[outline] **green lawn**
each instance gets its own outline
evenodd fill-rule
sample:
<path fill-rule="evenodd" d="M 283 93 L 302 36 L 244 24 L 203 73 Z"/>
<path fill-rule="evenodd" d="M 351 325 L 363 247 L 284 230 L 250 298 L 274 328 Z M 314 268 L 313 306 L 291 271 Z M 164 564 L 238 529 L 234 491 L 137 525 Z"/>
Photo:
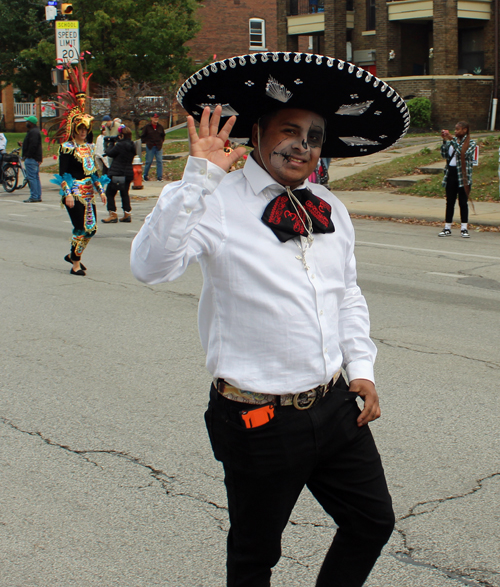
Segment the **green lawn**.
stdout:
<path fill-rule="evenodd" d="M 389 163 L 378 165 L 347 178 L 329 183 L 333 192 L 343 190 L 378 190 L 389 189 L 405 194 L 428 197 L 444 197 L 444 189 L 441 184 L 443 178 L 442 174 L 434 175 L 431 179 L 418 182 L 414 186 L 405 188 L 394 188 L 387 183 L 388 178 L 415 174 L 420 172 L 418 168 L 442 160 L 439 148 L 432 150 L 424 147 L 420 152 L 400 158 Z M 478 139 L 479 151 L 479 165 L 473 169 L 473 183 L 470 197 L 475 200 L 482 201 L 500 201 L 499 190 L 498 164 L 500 143 L 500 135 Z"/>
<path fill-rule="evenodd" d="M 7 145 L 6 149 L 8 153 L 9 152 L 17 148 L 18 148 L 18 141 L 22 142 L 27 133 L 12 133 L 6 132 L 4 134 L 7 139 Z M 42 140 L 43 156 L 46 157 L 54 155 L 57 153 L 57 149 L 55 145 L 50 148 L 50 143 L 45 142 L 42 135 Z"/>

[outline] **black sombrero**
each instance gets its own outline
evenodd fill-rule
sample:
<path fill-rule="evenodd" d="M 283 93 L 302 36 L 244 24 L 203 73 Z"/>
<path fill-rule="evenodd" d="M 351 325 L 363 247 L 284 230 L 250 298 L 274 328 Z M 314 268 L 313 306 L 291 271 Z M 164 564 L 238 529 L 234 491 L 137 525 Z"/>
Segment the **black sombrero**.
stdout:
<path fill-rule="evenodd" d="M 204 107 L 210 106 L 212 110 L 218 105 L 222 106 L 222 116 L 236 115 L 236 122 L 230 137 L 247 140 L 251 137 L 252 126 L 262 115 L 283 107 L 307 109 L 323 116 L 326 120 L 326 139 L 322 151 L 322 157 L 350 157 L 370 154 L 387 148 L 403 137 L 409 126 L 410 118 L 406 103 L 391 87 L 365 70 L 345 61 L 321 55 L 287 52 L 267 52 L 235 57 L 212 63 L 191 76 L 179 89 L 177 99 L 186 111 L 199 121 Z"/>

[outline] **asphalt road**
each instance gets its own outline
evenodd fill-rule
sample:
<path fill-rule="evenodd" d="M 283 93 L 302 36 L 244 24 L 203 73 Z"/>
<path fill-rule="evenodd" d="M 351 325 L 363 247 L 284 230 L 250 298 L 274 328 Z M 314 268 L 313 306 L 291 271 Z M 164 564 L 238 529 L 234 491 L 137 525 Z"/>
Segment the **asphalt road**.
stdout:
<path fill-rule="evenodd" d="M 134 223 L 101 226 L 85 254 L 88 277 L 71 276 L 63 257 L 68 251 L 71 226 L 64 210 L 53 204 L 21 204 L 19 192 L 0 196 L 1 387 L 0 394 L 0 586 L 5 587 L 222 587 L 224 583 L 224 552 L 228 523 L 221 467 L 212 457 L 203 422 L 210 380 L 197 334 L 196 311 L 202 276 L 196 265 L 175 283 L 149 287 L 134 281 L 127 264 L 130 242 L 154 202 L 134 203 Z M 398 520 L 397 529 L 367 583 L 368 587 L 419 587 L 500 586 L 500 439 L 498 422 L 500 353 L 500 236 L 496 233 L 477 233 L 470 239 L 437 239 L 436 228 L 355 220 L 359 279 L 371 309 L 373 337 L 379 349 L 376 371 L 384 416 L 372 426 L 383 458 Z M 306 491 L 294 512 L 284 535 L 283 557 L 276 570 L 273 587 L 312 586 L 335 527 Z"/>

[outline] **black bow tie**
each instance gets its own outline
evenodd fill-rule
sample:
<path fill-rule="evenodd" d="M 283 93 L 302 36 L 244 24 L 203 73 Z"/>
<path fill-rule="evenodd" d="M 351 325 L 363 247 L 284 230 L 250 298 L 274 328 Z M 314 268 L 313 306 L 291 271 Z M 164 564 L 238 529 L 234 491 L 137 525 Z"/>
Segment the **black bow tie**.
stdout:
<path fill-rule="evenodd" d="M 272 200 L 267 206 L 261 219 L 275 234 L 280 241 L 284 242 L 297 236 L 307 236 L 307 220 L 303 211 L 299 206 L 294 206 L 289 197 L 287 191 Z M 312 222 L 312 232 L 321 233 L 330 233 L 335 231 L 331 218 L 331 207 L 327 202 L 316 196 L 309 189 L 305 188 L 292 191 L 306 211 Z"/>

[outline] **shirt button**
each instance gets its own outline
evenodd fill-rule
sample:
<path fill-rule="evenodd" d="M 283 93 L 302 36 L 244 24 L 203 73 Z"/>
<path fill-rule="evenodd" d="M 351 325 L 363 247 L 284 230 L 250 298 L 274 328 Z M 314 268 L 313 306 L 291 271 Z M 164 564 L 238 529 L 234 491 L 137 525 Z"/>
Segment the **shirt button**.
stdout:
<path fill-rule="evenodd" d="M 210 179 L 212 178 L 212 174 L 210 173 L 208 173 L 207 178 Z"/>
<path fill-rule="evenodd" d="M 323 315 L 324 314 L 323 310 L 320 310 L 320 315 Z"/>
<path fill-rule="evenodd" d="M 185 212 L 189 214 L 193 211 L 192 210 L 191 208 L 186 208 Z"/>
<path fill-rule="evenodd" d="M 311 279 L 315 279 L 316 275 L 315 277 L 315 274 L 312 274 L 311 277 Z"/>
<path fill-rule="evenodd" d="M 205 169 L 200 169 L 200 174 L 203 175 L 207 172 L 206 171 Z"/>
<path fill-rule="evenodd" d="M 328 348 L 325 348 L 324 351 L 325 354 L 329 353 L 328 352 Z"/>

